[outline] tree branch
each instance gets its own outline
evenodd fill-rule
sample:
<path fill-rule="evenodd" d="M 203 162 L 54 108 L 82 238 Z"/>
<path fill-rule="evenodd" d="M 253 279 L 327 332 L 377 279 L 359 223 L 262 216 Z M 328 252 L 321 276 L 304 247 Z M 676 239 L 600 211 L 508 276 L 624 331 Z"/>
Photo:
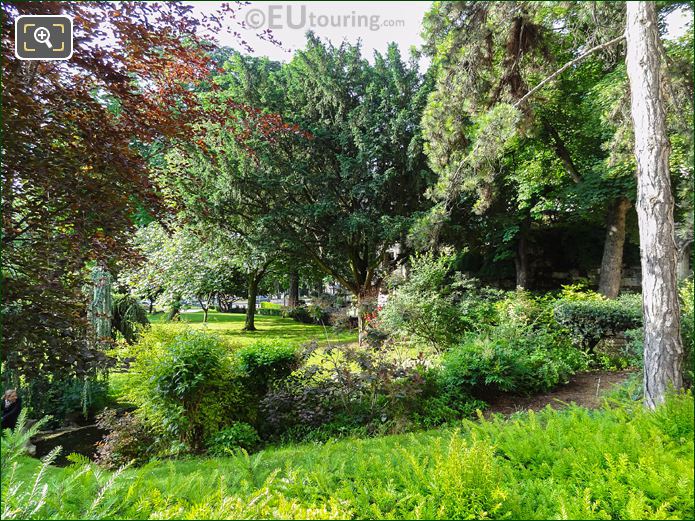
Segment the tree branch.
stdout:
<path fill-rule="evenodd" d="M 609 41 L 594 47 L 564 65 L 559 69 L 544 79 L 528 92 L 513 105 L 517 108 L 527 99 L 546 84 L 558 76 L 567 69 L 581 61 L 591 54 L 625 39 L 625 35 L 623 34 Z"/>

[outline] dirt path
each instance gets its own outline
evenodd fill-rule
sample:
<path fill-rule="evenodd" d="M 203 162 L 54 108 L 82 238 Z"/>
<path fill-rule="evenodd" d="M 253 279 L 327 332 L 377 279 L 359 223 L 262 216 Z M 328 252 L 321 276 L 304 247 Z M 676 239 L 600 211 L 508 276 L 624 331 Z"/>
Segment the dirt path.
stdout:
<path fill-rule="evenodd" d="M 594 408 L 600 405 L 600 396 L 615 385 L 623 382 L 634 372 L 628 371 L 611 372 L 607 371 L 593 371 L 575 375 L 570 382 L 547 393 L 533 396 L 523 396 L 507 394 L 499 395 L 489 400 L 490 407 L 485 414 L 499 413 L 507 415 L 517 412 L 531 409 L 536 411 L 550 405 L 554 408 L 561 408 L 572 402 L 587 408 Z"/>

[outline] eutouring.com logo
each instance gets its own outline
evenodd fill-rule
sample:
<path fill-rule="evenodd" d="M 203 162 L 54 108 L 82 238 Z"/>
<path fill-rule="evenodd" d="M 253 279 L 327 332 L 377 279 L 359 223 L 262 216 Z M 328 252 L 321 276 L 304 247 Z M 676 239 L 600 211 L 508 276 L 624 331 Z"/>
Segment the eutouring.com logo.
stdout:
<path fill-rule="evenodd" d="M 383 19 L 377 14 L 366 14 L 353 11 L 348 14 L 317 14 L 307 9 L 307 5 L 275 4 L 270 4 L 262 8 L 255 8 L 247 11 L 244 21 L 245 25 L 253 29 L 282 29 L 286 28 L 297 29 L 334 27 L 341 28 L 365 28 L 371 31 L 376 31 L 383 28 L 405 27 L 405 19 Z"/>

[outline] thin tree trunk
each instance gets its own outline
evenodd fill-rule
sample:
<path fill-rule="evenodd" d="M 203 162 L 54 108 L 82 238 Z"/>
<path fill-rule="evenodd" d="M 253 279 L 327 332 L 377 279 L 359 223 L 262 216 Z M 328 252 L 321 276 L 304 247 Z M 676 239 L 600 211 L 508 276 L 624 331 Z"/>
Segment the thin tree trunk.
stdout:
<path fill-rule="evenodd" d="M 295 308 L 299 306 L 299 276 L 297 270 L 291 270 L 289 277 L 289 287 L 288 308 Z"/>
<path fill-rule="evenodd" d="M 209 299 L 207 304 L 202 301 L 204 300 L 200 299 L 199 298 L 199 302 L 203 311 L 204 315 L 203 319 L 203 323 L 207 323 L 208 319 L 209 303 Z"/>
<path fill-rule="evenodd" d="M 516 285 L 517 289 L 529 289 L 529 275 L 528 254 L 527 235 L 525 229 L 522 229 L 519 234 L 515 253 Z"/>
<path fill-rule="evenodd" d="M 362 346 L 364 341 L 366 337 L 366 321 L 364 317 L 365 313 L 365 300 L 363 295 L 359 294 L 357 296 L 357 304 L 358 332 L 358 345 Z"/>
<path fill-rule="evenodd" d="M 626 198 L 620 197 L 609 210 L 607 218 L 607 228 L 600 272 L 599 287 L 599 293 L 611 299 L 616 298 L 620 291 L 622 272 L 623 253 L 626 231 L 626 215 L 632 203 Z"/>
<path fill-rule="evenodd" d="M 246 316 L 244 330 L 247 331 L 256 331 L 255 324 L 256 300 L 257 296 L 259 280 L 256 275 L 249 275 L 248 295 Z"/>
<path fill-rule="evenodd" d="M 682 385 L 682 368 L 683 348 L 680 333 L 680 313 L 677 286 L 677 264 L 673 215 L 674 203 L 671 190 L 668 164 L 670 147 L 666 131 L 664 104 L 661 91 L 660 48 L 655 2 L 627 2 L 626 37 L 627 41 L 626 62 L 631 92 L 631 111 L 634 128 L 638 179 L 637 207 L 641 252 L 644 323 L 644 384 L 645 406 L 653 408 L 664 400 L 669 387 L 679 389 Z"/>

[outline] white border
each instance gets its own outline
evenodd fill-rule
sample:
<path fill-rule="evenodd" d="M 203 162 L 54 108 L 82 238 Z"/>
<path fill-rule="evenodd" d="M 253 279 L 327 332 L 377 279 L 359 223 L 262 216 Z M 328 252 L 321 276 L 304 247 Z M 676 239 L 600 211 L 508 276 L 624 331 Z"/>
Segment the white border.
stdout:
<path fill-rule="evenodd" d="M 73 30 L 74 26 L 72 16 L 60 14 L 61 15 L 21 15 L 16 18 L 14 22 L 15 41 L 14 42 L 14 54 L 19 60 L 26 61 L 64 61 L 69 60 L 72 58 L 74 51 L 74 34 Z M 59 16 L 65 18 L 70 21 L 70 39 L 71 47 L 69 56 L 58 58 L 28 58 L 20 56 L 17 51 L 18 47 L 17 30 L 20 20 L 24 18 L 38 19 L 45 18 L 53 18 Z"/>

